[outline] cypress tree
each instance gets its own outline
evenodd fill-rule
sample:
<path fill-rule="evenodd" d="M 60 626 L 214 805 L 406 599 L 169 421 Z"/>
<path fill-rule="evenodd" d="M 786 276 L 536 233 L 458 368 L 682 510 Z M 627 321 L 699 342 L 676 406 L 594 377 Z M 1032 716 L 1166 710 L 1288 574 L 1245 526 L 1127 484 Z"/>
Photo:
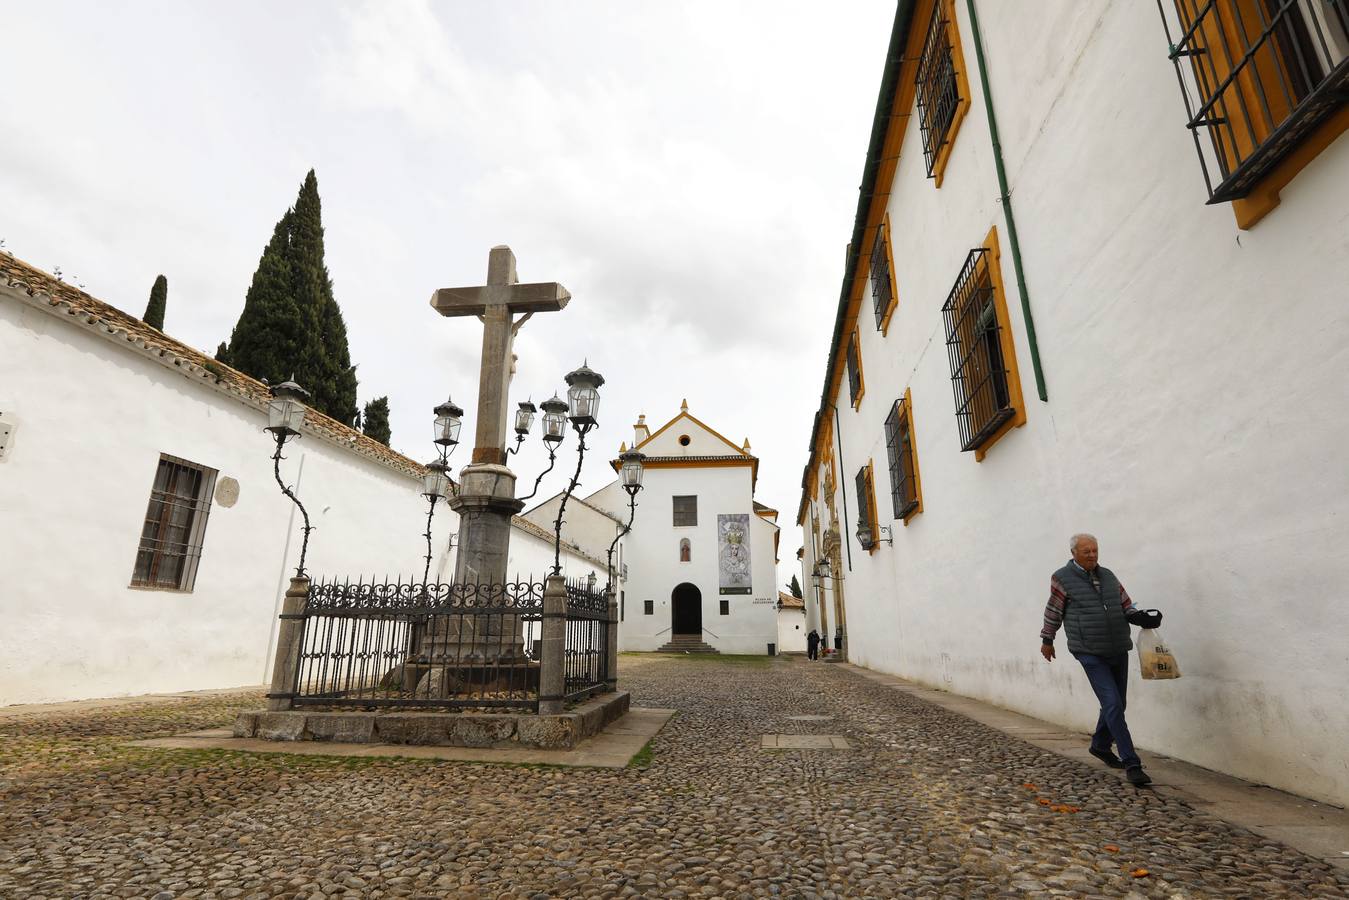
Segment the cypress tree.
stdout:
<path fill-rule="evenodd" d="M 310 169 L 301 187 L 295 204 L 278 223 L 254 275 L 242 313 L 226 350 L 229 364 L 257 378 L 264 378 L 274 384 L 291 377 L 311 392 L 313 407 L 343 423 L 353 422 L 357 414 L 357 378 L 350 357 L 344 320 L 335 300 L 324 258 L 324 247 L 321 206 L 315 173 Z"/>
<path fill-rule="evenodd" d="M 803 599 L 802 589 L 797 577 L 794 573 L 789 586 L 789 590 L 792 596 L 799 599 Z"/>
<path fill-rule="evenodd" d="M 389 421 L 389 413 L 388 396 L 383 396 L 367 402 L 364 408 L 363 429 L 364 434 L 388 446 L 391 440 L 391 433 Z"/>
<path fill-rule="evenodd" d="M 218 346 L 214 358 L 218 361 L 229 366 L 229 359 L 227 343 L 222 341 Z"/>
<path fill-rule="evenodd" d="M 167 296 L 167 278 L 161 273 L 154 282 L 146 310 L 142 318 L 145 323 L 163 332 Z"/>

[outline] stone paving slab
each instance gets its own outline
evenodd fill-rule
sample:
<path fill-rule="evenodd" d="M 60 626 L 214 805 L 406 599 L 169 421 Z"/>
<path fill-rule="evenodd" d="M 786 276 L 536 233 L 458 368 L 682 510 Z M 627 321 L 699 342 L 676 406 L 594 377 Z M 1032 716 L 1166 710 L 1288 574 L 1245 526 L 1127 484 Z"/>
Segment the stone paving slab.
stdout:
<path fill-rule="evenodd" d="M 766 749 L 806 749 L 845 750 L 852 749 L 852 745 L 843 737 L 836 735 L 793 734 L 764 734 L 761 739 L 761 748 Z"/>
<path fill-rule="evenodd" d="M 219 749 L 245 752 L 350 758 L 406 758 L 508 764 L 529 764 L 574 767 L 624 768 L 676 713 L 673 709 L 630 707 L 629 712 L 596 735 L 583 741 L 573 750 L 541 750 L 525 748 L 474 748 L 439 745 L 367 744 L 315 741 L 285 742 L 233 737 L 232 729 L 216 728 L 170 737 L 128 742 L 126 746 L 167 749 Z"/>
<path fill-rule="evenodd" d="M 1161 754 L 1147 754 L 1147 768 L 1154 781 L 1152 789 L 1160 795 L 1181 798 L 1195 808 L 1224 821 L 1271 838 L 1349 872 L 1349 811 L 1226 775 Z M 974 719 L 1034 745 L 1068 757 L 1095 760 L 1088 752 L 1090 735 L 1072 732 L 1044 721 L 966 697 L 932 689 L 849 663 L 846 668 L 855 674 Z"/>

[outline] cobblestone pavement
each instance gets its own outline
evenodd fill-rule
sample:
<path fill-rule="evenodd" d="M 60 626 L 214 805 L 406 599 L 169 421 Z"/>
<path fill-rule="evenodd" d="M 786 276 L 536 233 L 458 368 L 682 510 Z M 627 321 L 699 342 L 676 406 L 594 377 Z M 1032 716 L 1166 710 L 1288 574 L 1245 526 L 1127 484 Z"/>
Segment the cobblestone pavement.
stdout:
<path fill-rule="evenodd" d="M 119 742 L 227 724 L 235 708 L 257 705 L 257 695 L 213 696 L 158 705 L 0 720 L 0 896 L 7 897 L 480 897 L 848 897 L 1121 896 L 1144 897 L 1349 897 L 1349 880 L 1324 864 L 1145 790 L 1136 791 L 1100 769 L 1043 751 L 953 713 L 826 664 L 767 658 L 702 659 L 624 656 L 621 677 L 640 705 L 677 707 L 680 712 L 653 741 L 648 762 L 619 771 L 377 759 L 347 759 L 125 748 Z M 762 750 L 765 734 L 841 734 L 853 750 Z"/>

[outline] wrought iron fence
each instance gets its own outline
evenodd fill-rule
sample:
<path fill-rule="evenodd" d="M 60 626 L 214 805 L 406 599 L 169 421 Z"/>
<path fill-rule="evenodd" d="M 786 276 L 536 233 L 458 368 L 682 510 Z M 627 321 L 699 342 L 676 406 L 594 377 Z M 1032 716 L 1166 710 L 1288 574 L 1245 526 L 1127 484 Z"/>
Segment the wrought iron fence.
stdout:
<path fill-rule="evenodd" d="M 591 587 L 585 579 L 569 579 L 566 583 L 566 623 L 564 661 L 564 695 L 567 700 L 579 700 L 604 689 L 609 664 L 608 631 L 610 627 L 608 599 L 606 594 Z"/>
<path fill-rule="evenodd" d="M 293 691 L 295 705 L 373 707 L 537 707 L 540 663 L 538 650 L 543 608 L 544 584 L 530 581 L 501 584 L 423 584 L 410 581 L 331 581 L 311 583 L 303 616 L 303 635 Z"/>

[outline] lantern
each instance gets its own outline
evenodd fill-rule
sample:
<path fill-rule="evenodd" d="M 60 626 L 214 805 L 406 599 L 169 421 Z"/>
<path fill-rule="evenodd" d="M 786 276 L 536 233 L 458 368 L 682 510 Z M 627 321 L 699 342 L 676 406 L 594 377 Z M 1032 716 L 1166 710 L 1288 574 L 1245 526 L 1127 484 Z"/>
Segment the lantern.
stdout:
<path fill-rule="evenodd" d="M 463 409 L 457 406 L 450 398 L 434 408 L 435 417 L 434 424 L 434 442 L 444 447 L 451 447 L 457 444 L 462 423 Z"/>
<path fill-rule="evenodd" d="M 551 399 L 544 401 L 541 405 L 544 414 L 543 437 L 545 441 L 556 443 L 562 441 L 565 434 L 566 420 L 569 406 L 555 394 Z"/>
<path fill-rule="evenodd" d="M 426 465 L 426 472 L 423 477 L 423 495 L 429 500 L 448 499 L 450 486 L 449 467 L 445 461 L 438 458 Z"/>
<path fill-rule="evenodd" d="M 514 429 L 517 435 L 523 437 L 530 432 L 537 408 L 530 400 L 519 402 L 515 418 Z"/>
<path fill-rule="evenodd" d="M 644 464 L 645 454 L 633 449 L 620 454 L 622 484 L 624 489 L 634 493 L 641 490 L 644 472 Z"/>
<path fill-rule="evenodd" d="M 291 379 L 271 388 L 272 399 L 269 403 L 268 411 L 269 423 L 267 430 L 282 438 L 299 434 L 305 413 L 305 402 L 311 395 Z"/>
<path fill-rule="evenodd" d="M 591 427 L 597 425 L 597 416 L 600 398 L 598 390 L 605 382 L 603 376 L 584 365 L 567 374 L 565 380 L 568 386 L 570 413 L 569 418 L 575 427 Z"/>

